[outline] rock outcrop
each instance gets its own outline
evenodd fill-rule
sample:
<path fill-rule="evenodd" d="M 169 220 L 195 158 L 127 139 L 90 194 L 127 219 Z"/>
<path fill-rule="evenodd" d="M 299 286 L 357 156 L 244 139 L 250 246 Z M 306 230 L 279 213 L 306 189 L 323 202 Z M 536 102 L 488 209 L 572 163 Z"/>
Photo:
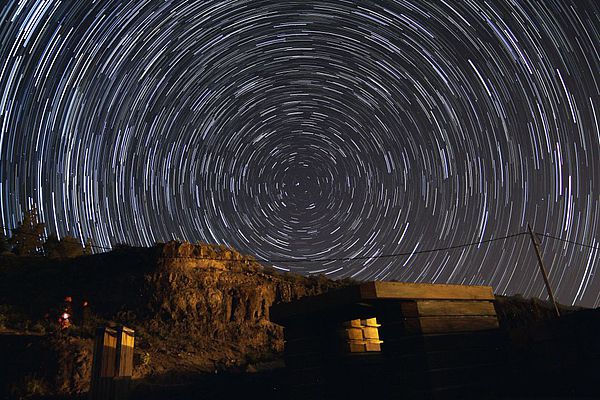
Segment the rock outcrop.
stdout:
<path fill-rule="evenodd" d="M 252 359 L 272 356 L 283 349 L 283 333 L 280 327 L 269 322 L 269 308 L 274 302 L 289 301 L 308 295 L 317 294 L 344 284 L 321 277 L 306 278 L 293 274 L 280 274 L 233 250 L 217 246 L 170 242 L 163 246 L 157 257 L 157 268 L 144 276 L 148 310 L 151 317 L 146 326 L 156 332 L 162 329 L 170 330 L 171 335 L 179 336 L 184 333 L 191 338 L 202 338 L 201 343 L 195 342 L 208 354 L 211 348 L 224 353 L 235 353 L 234 363 L 242 364 Z M 218 359 L 217 364 L 228 363 Z"/>

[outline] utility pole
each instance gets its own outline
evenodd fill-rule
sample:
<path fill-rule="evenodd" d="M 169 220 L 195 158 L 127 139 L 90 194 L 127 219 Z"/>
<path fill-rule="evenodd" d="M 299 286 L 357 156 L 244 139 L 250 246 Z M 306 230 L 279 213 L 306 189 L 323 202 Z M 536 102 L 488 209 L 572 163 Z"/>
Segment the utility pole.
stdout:
<path fill-rule="evenodd" d="M 552 290 L 549 281 L 548 277 L 542 258 L 539 246 L 540 242 L 535 233 L 532 229 L 530 224 L 528 222 L 528 229 L 531 239 L 533 243 L 537 258 L 538 262 L 547 290 L 549 297 L 553 304 L 557 317 L 560 317 L 560 312 Z"/>

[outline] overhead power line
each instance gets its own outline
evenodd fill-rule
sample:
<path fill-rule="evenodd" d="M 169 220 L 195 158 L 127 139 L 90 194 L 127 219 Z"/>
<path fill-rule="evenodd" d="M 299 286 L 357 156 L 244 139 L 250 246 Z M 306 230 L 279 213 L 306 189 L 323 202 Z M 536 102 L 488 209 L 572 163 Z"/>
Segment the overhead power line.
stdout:
<path fill-rule="evenodd" d="M 536 232 L 537 235 L 542 236 L 560 241 L 572 244 L 579 246 L 596 250 L 600 250 L 600 247 L 586 244 L 579 242 L 566 239 L 547 234 L 541 233 Z"/>
<path fill-rule="evenodd" d="M 474 246 L 497 241 L 503 240 L 528 234 L 528 231 L 496 238 L 481 241 L 462 244 L 439 248 L 429 249 L 416 251 L 397 253 L 380 255 L 370 256 L 348 257 L 337 258 L 305 259 L 270 259 L 258 260 L 260 261 L 276 263 L 279 262 L 317 262 L 340 261 L 363 260 L 385 258 L 390 258 L 413 255 L 414 254 L 422 254 L 456 249 L 461 248 Z"/>
<path fill-rule="evenodd" d="M 256 261 L 268 263 L 289 263 L 347 261 L 378 259 L 399 257 L 445 251 L 474 246 L 492 242 L 504 240 L 529 234 L 528 232 L 521 232 L 496 238 L 444 247 L 414 251 L 387 254 L 370 256 L 343 257 L 335 258 L 316 258 L 318 259 L 304 258 L 266 259 L 267 258 L 243 258 L 238 261 Z M 587 244 L 543 233 L 535 232 L 537 235 L 591 249 L 600 250 L 600 247 Z M 193 257 L 197 259 L 216 261 L 228 261 L 227 259 L 214 257 Z M 108 251 L 114 250 L 114 248 L 95 245 L 91 244 L 86 246 L 96 249 Z M 16 230 L 16 228 L 11 228 L 0 226 L 0 227 L 10 231 Z M 43 239 L 49 239 L 44 235 L 38 235 Z M 33 236 L 39 236 L 34 234 L 22 233 L 23 234 Z M 188 257 L 170 257 L 173 258 L 190 258 Z"/>

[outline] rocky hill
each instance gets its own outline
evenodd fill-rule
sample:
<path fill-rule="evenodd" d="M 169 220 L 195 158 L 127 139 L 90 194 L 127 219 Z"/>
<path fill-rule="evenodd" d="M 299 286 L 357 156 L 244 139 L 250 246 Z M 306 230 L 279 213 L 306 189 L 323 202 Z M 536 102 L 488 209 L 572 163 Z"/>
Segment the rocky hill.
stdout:
<path fill-rule="evenodd" d="M 269 322 L 268 309 L 274 302 L 291 300 L 307 295 L 317 294 L 350 283 L 329 280 L 321 276 L 307 278 L 294 274 L 281 274 L 223 246 L 171 242 L 150 248 L 120 248 L 112 252 L 63 261 L 5 256 L 0 259 L 0 322 L 5 334 L 0 336 L 0 346 L 13 353 L 13 363 L 6 367 L 4 392 L 19 396 L 36 393 L 78 394 L 88 390 L 93 331 L 96 325 L 123 323 L 136 331 L 136 366 L 134 378 L 149 385 L 184 380 L 199 373 L 253 369 L 277 359 L 283 347 L 283 333 L 280 327 Z M 66 296 L 73 299 L 73 326 L 63 332 L 58 332 L 57 319 Z M 42 356 L 52 368 L 36 368 L 35 358 Z M 89 305 L 85 311 L 80 306 L 85 299 Z M 14 340 L 27 343 L 17 347 Z M 7 375 L 14 375 L 9 383 Z"/>

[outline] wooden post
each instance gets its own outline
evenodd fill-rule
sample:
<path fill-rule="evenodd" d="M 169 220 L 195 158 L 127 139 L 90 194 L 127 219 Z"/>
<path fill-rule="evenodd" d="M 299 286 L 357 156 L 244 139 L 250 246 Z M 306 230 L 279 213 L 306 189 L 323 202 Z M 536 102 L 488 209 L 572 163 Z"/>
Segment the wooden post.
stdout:
<path fill-rule="evenodd" d="M 117 341 L 116 333 L 113 329 L 106 327 L 97 327 L 94 347 L 91 385 L 89 395 L 89 400 L 108 400 L 112 397 L 113 387 L 112 380 L 116 373 Z"/>
<path fill-rule="evenodd" d="M 536 235 L 533 231 L 530 224 L 528 222 L 528 229 L 531 239 L 533 243 L 538 262 L 547 290 L 549 297 L 553 304 L 557 317 L 560 317 L 560 312 L 552 290 L 551 288 L 546 270 L 544 266 L 539 247 L 539 241 Z"/>
<path fill-rule="evenodd" d="M 114 400 L 128 400 L 131 387 L 131 381 L 133 373 L 134 338 L 134 332 L 133 330 L 123 326 L 116 327 L 117 339 L 117 348 L 116 373 L 115 377 L 113 378 L 114 386 Z"/>

